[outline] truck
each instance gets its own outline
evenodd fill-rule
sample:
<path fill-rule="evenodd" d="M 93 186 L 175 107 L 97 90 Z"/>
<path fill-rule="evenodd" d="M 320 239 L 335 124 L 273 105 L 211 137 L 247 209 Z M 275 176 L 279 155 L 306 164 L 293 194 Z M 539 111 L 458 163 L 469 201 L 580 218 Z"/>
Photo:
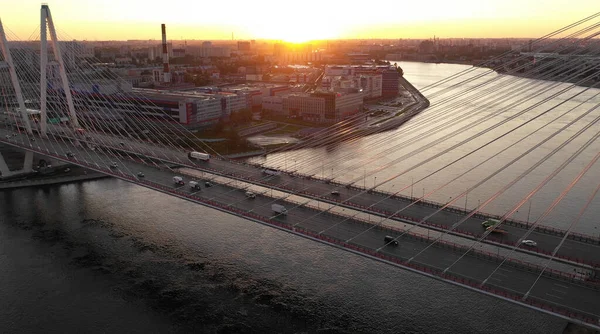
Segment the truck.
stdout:
<path fill-rule="evenodd" d="M 173 182 L 178 185 L 184 185 L 184 182 L 182 177 L 178 176 L 174 176 L 173 178 Z"/>
<path fill-rule="evenodd" d="M 190 181 L 189 184 L 190 187 L 195 190 L 200 190 L 201 188 L 200 184 L 196 181 Z"/>
<path fill-rule="evenodd" d="M 210 154 L 193 151 L 192 151 L 188 153 L 188 155 L 189 159 L 193 159 L 207 161 L 211 158 Z"/>
<path fill-rule="evenodd" d="M 272 204 L 271 207 L 274 212 L 284 215 L 287 215 L 287 210 L 285 207 L 285 206 L 277 204 Z"/>

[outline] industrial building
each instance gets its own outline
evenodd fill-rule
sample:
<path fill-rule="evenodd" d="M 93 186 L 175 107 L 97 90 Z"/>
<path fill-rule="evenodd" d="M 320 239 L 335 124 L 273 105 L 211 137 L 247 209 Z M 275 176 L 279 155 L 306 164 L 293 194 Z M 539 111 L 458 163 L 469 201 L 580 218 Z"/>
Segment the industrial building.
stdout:
<path fill-rule="evenodd" d="M 337 77 L 342 77 L 348 80 L 355 80 L 352 78 L 361 77 L 360 82 L 355 83 L 355 88 L 361 88 L 369 91 L 369 97 L 378 97 L 379 86 L 379 79 L 374 77 L 381 76 L 381 92 L 380 96 L 385 97 L 394 97 L 398 95 L 400 87 L 399 81 L 400 75 L 399 71 L 394 66 L 388 65 L 380 65 L 376 66 L 327 66 L 325 69 L 323 89 L 331 89 L 335 87 L 333 83 Z"/>
<path fill-rule="evenodd" d="M 263 109 L 270 112 L 275 115 L 278 115 L 301 119 L 307 121 L 322 124 L 332 124 L 348 118 L 362 110 L 363 104 L 363 94 L 355 89 L 350 89 L 345 92 L 328 92 L 320 91 L 312 93 L 294 93 L 281 96 L 277 96 L 263 97 Z"/>
<path fill-rule="evenodd" d="M 291 93 L 291 89 L 289 85 L 283 84 L 277 84 L 258 83 L 254 84 L 247 84 L 224 87 L 220 88 L 220 92 L 225 92 L 239 94 L 246 94 L 249 98 L 249 105 L 253 108 L 258 109 L 262 106 L 264 97 L 279 96 Z"/>

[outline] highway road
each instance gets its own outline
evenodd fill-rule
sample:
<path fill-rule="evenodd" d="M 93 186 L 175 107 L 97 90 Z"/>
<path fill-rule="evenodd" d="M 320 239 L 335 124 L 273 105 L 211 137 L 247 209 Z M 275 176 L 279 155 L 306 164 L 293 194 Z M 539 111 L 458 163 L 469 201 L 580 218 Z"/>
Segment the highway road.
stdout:
<path fill-rule="evenodd" d="M 406 223 L 415 224 L 427 217 L 425 223 L 434 224 L 443 229 L 451 229 L 454 224 L 465 217 L 464 213 L 448 209 L 440 211 L 438 206 L 414 201 L 400 197 L 392 197 L 380 192 L 368 192 L 356 187 L 348 188 L 338 184 L 281 172 L 280 176 L 270 176 L 263 173 L 260 167 L 213 158 L 209 161 L 189 160 L 186 152 L 158 146 L 155 144 L 130 140 L 125 138 L 116 138 L 103 134 L 88 132 L 84 137 L 66 133 L 66 137 L 81 139 L 82 144 L 115 148 L 114 152 L 129 152 L 152 156 L 165 161 L 189 166 L 201 171 L 218 174 L 252 183 L 311 198 L 315 198 L 337 204 L 341 207 L 357 209 L 382 217 L 388 217 L 395 215 L 392 219 Z M 579 263 L 596 267 L 600 266 L 600 243 L 591 241 L 580 241 L 569 237 L 557 253 L 558 258 L 575 260 Z M 562 239 L 562 235 L 538 230 L 534 230 L 527 238 L 537 242 L 537 247 L 526 247 L 526 252 L 533 252 L 545 257 L 552 252 Z M 500 228 L 509 233 L 502 236 L 489 235 L 485 241 L 513 245 L 528 231 L 524 225 L 504 223 Z M 488 218 L 475 216 L 468 219 L 454 229 L 455 235 L 480 238 L 485 231 L 481 224 Z M 35 142 L 29 142 L 27 135 L 18 134 L 10 141 L 21 141 L 27 145 L 57 147 L 68 146 L 64 154 L 76 148 L 68 142 L 37 138 Z M 97 153 L 83 150 L 77 155 L 77 159 L 92 159 Z M 61 126 L 49 125 L 49 131 L 56 133 L 72 131 Z M 0 139 L 12 133 L 12 129 L 0 129 Z M 339 192 L 339 195 L 331 195 L 334 190 Z"/>
<path fill-rule="evenodd" d="M 565 275 L 561 276 L 544 273 L 533 287 L 540 271 L 533 267 L 509 261 L 498 268 L 501 259 L 492 255 L 470 250 L 465 256 L 465 248 L 457 245 L 453 246 L 445 243 L 437 243 L 429 247 L 431 241 L 426 238 L 385 227 L 377 227 L 366 222 L 332 213 L 322 213 L 317 209 L 308 207 L 258 194 L 254 199 L 247 198 L 244 190 L 231 185 L 215 183 L 207 174 L 207 178 L 197 178 L 201 185 L 201 190 L 194 190 L 187 184 L 192 178 L 184 177 L 186 184 L 177 186 L 173 181 L 173 177 L 181 175 L 164 164 L 145 164 L 133 158 L 107 156 L 97 150 L 91 153 L 89 149 L 64 142 L 51 142 L 47 139 L 38 138 L 32 142 L 19 142 L 21 134 L 6 140 L 4 130 L 0 130 L 1 140 L 15 146 L 26 148 L 31 144 L 31 149 L 52 144 L 51 149 L 63 159 L 84 165 L 90 164 L 107 173 L 133 176 L 140 172 L 144 173 L 145 177 L 139 177 L 137 183 L 154 189 L 164 191 L 203 204 L 209 201 L 219 203 L 221 208 L 225 207 L 235 214 L 251 213 L 264 221 L 274 221 L 294 229 L 305 231 L 372 252 L 376 250 L 398 261 L 406 261 L 412 258 L 411 263 L 438 272 L 445 271 L 449 274 L 481 283 L 486 279 L 485 286 L 522 296 L 529 291 L 528 298 L 559 307 L 597 320 L 600 307 L 600 289 L 594 284 Z M 270 207 L 275 202 L 291 209 L 286 216 L 275 214 Z M 399 246 L 384 243 L 384 237 L 389 235 L 397 238 Z M 329 190 L 331 185 L 310 182 L 312 186 Z M 382 196 L 377 194 L 364 194 L 366 200 L 371 196 Z M 67 159 L 67 151 L 74 155 L 71 159 Z M 115 161 L 117 165 L 114 169 L 108 166 Z M 212 187 L 206 187 L 205 182 L 213 183 Z M 261 176 L 259 171 L 254 170 L 257 177 Z M 456 264 L 453 263 L 462 256 Z"/>

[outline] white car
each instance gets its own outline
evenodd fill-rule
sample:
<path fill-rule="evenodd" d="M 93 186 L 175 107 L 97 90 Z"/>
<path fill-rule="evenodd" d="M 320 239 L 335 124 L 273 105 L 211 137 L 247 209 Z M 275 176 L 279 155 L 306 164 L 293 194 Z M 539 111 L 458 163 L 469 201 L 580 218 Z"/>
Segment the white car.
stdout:
<path fill-rule="evenodd" d="M 535 241 L 531 240 L 524 240 L 520 243 L 526 246 L 534 247 L 538 245 L 537 244 Z"/>

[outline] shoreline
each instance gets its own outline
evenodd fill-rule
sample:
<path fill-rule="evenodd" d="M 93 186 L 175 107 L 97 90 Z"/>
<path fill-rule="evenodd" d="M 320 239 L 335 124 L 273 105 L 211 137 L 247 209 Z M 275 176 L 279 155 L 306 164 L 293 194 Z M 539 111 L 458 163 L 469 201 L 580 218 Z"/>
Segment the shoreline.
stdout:
<path fill-rule="evenodd" d="M 429 107 L 430 103 L 426 97 L 403 76 L 399 76 L 399 86 L 401 86 L 411 95 L 414 100 L 415 101 L 405 106 L 400 107 L 396 110 L 394 115 L 387 118 L 383 118 L 371 124 L 366 125 L 362 125 L 354 130 L 358 135 L 364 137 L 396 128 L 400 126 L 421 112 Z M 331 140 L 324 143 L 321 143 L 317 146 L 324 146 L 335 143 L 339 143 L 346 140 Z M 295 150 L 295 145 L 288 148 L 279 147 L 275 149 L 277 152 L 286 151 L 291 151 Z M 263 154 L 268 154 L 272 152 L 272 150 L 268 150 Z M 299 141 L 300 145 L 305 142 Z"/>
<path fill-rule="evenodd" d="M 542 73 L 533 73 L 530 71 L 525 73 L 506 71 L 499 71 L 490 66 L 484 64 L 485 61 L 453 61 L 429 61 L 407 60 L 401 60 L 391 61 L 389 62 L 396 63 L 407 62 L 429 64 L 437 64 L 460 65 L 470 66 L 479 68 L 484 69 L 488 69 L 493 71 L 497 74 L 531 79 L 534 80 L 538 80 L 571 84 L 581 87 L 587 87 L 600 88 L 600 81 L 587 80 L 586 82 L 578 83 L 577 85 L 577 80 L 559 80 L 560 78 L 547 79 L 536 77 L 536 75 L 545 75 Z M 495 67 L 498 68 L 497 64 Z"/>

